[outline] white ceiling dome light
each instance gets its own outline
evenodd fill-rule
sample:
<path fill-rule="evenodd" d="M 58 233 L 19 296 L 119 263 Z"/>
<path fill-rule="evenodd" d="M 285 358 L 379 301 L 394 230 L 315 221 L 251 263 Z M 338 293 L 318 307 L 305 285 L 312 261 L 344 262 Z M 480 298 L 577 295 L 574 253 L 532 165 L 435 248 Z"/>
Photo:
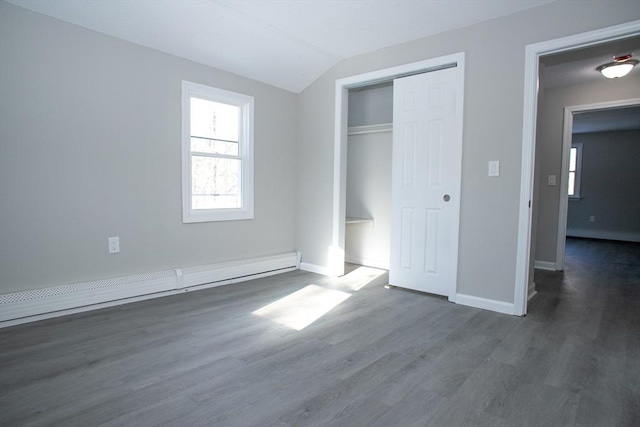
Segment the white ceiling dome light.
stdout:
<path fill-rule="evenodd" d="M 613 62 L 602 65 L 596 69 L 601 72 L 604 77 L 611 79 L 618 78 L 626 76 L 633 68 L 639 62 L 636 60 L 631 60 L 632 54 L 628 54 L 623 56 L 615 57 Z"/>

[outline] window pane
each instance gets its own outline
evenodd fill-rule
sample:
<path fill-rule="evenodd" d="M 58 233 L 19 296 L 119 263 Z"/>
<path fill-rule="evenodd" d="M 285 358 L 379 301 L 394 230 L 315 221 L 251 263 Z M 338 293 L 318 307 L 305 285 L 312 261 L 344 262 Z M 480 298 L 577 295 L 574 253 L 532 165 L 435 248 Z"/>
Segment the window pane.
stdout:
<path fill-rule="evenodd" d="M 568 194 L 569 196 L 573 196 L 575 193 L 575 172 L 569 172 L 568 189 Z"/>
<path fill-rule="evenodd" d="M 240 179 L 241 161 L 236 159 L 216 158 L 197 156 L 192 156 L 192 209 L 242 208 L 240 189 Z"/>
<path fill-rule="evenodd" d="M 190 135 L 200 137 L 233 141 L 238 141 L 239 129 L 239 120 L 240 108 L 235 106 L 192 97 L 190 101 L 191 121 L 190 126 Z"/>
<path fill-rule="evenodd" d="M 575 148 L 570 148 L 569 170 L 573 172 L 577 171 L 576 170 L 577 156 L 577 149 Z"/>
<path fill-rule="evenodd" d="M 191 151 L 201 152 L 215 154 L 223 154 L 237 156 L 238 154 L 238 143 L 234 142 L 221 141 L 202 138 L 197 138 L 191 137 Z"/>

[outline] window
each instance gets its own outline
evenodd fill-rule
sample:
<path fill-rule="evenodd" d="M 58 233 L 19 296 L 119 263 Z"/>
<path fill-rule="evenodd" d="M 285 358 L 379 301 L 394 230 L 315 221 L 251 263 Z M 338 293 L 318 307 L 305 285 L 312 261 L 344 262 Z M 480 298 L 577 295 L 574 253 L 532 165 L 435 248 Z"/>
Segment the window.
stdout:
<path fill-rule="evenodd" d="M 183 199 L 183 222 L 196 222 L 253 219 L 253 123 L 254 101 L 253 97 L 185 81 L 182 82 L 182 145 L 183 169 L 182 173 Z"/>
<path fill-rule="evenodd" d="M 580 179 L 582 156 L 582 143 L 575 143 L 570 147 L 569 165 L 568 188 L 568 194 L 569 198 L 580 198 Z"/>

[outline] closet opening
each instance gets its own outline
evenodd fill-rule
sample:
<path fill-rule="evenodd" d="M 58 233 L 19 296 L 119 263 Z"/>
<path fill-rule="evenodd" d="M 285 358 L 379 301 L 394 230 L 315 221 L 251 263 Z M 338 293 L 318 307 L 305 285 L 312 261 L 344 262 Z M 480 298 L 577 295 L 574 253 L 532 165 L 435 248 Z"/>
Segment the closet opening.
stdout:
<path fill-rule="evenodd" d="M 346 182 L 345 258 L 345 275 L 361 266 L 389 270 L 389 264 L 391 213 L 391 170 L 393 127 L 393 81 L 350 89 L 348 93 L 348 116 Z"/>

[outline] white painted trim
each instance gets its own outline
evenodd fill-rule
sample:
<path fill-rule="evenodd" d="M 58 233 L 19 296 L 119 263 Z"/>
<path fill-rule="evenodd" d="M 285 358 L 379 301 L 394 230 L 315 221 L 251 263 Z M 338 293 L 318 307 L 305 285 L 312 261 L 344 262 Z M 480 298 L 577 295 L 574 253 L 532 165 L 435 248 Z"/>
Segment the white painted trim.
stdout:
<path fill-rule="evenodd" d="M 383 123 L 385 124 L 368 125 L 348 127 L 348 136 L 355 135 L 391 132 L 393 131 L 393 123 Z"/>
<path fill-rule="evenodd" d="M 220 263 L 96 281 L 0 295 L 0 327 L 7 326 L 122 304 L 184 292 L 235 283 L 276 274 L 297 269 L 299 257 L 297 252 Z"/>
<path fill-rule="evenodd" d="M 537 294 L 535 282 L 532 282 L 531 286 L 529 286 L 528 293 L 528 301 L 535 297 L 538 293 Z"/>
<path fill-rule="evenodd" d="M 566 235 L 570 237 L 575 237 L 599 239 L 633 242 L 640 242 L 640 233 L 626 232 L 621 232 L 602 230 L 569 229 L 566 231 Z"/>
<path fill-rule="evenodd" d="M 378 260 L 347 255 L 345 257 L 345 262 L 370 267 L 387 270 L 389 270 L 389 260 Z"/>
<path fill-rule="evenodd" d="M 321 266 L 314 264 L 302 262 L 301 264 L 300 262 L 300 270 L 301 270 L 318 274 L 326 276 L 331 276 L 329 269 L 327 267 Z"/>
<path fill-rule="evenodd" d="M 534 264 L 534 268 L 539 269 L 552 271 L 556 271 L 556 263 L 552 262 L 535 260 Z"/>
<path fill-rule="evenodd" d="M 340 82 L 342 81 L 337 79 L 335 93 L 335 127 L 334 150 L 334 177 L 333 200 L 332 237 L 332 244 L 329 249 L 328 270 L 334 276 L 342 276 L 344 273 L 346 198 L 347 147 L 348 115 L 348 92 L 349 86 Z"/>
<path fill-rule="evenodd" d="M 182 269 L 183 279 L 183 288 L 189 288 L 207 283 L 214 283 L 232 279 L 237 279 L 262 273 L 290 267 L 295 267 L 297 263 L 297 252 L 291 253 L 257 258 L 238 260 L 220 263 L 190 267 Z"/>
<path fill-rule="evenodd" d="M 538 73 L 539 57 L 546 54 L 556 53 L 638 35 L 640 34 L 640 19 L 628 23 L 566 37 L 528 45 L 525 49 L 525 62 L 523 116 L 523 131 L 521 169 L 520 208 L 519 212 L 514 301 L 514 314 L 521 315 L 527 314 L 527 293 L 530 267 L 532 215 L 529 204 L 533 199 L 533 192 L 535 164 L 535 134 L 538 87 Z"/>
<path fill-rule="evenodd" d="M 121 299 L 67 309 L 4 321 L 0 321 L 0 328 L 8 327 L 42 320 L 95 310 L 147 300 L 189 292 L 227 285 L 274 275 L 297 270 L 294 266 L 284 269 L 257 274 L 236 279 L 231 279 L 213 283 L 208 283 L 187 288 L 171 290 L 163 292 L 147 294 Z"/>
<path fill-rule="evenodd" d="M 457 293 L 455 301 L 458 304 L 481 309 L 512 315 L 514 314 L 514 305 L 510 303 L 463 294 Z"/>
<path fill-rule="evenodd" d="M 182 81 L 182 149 L 182 203 L 183 223 L 236 220 L 249 220 L 254 218 L 254 97 L 188 81 Z M 239 138 L 239 149 L 238 156 L 226 156 L 241 160 L 241 193 L 242 207 L 225 209 L 192 209 L 191 183 L 192 171 L 191 162 L 192 158 L 190 128 L 190 100 L 191 96 L 236 106 L 240 108 Z"/>
<path fill-rule="evenodd" d="M 574 144 L 572 135 L 568 142 L 567 161 L 566 176 L 567 174 L 567 185 L 568 183 L 570 154 L 570 150 L 576 148 L 576 164 L 574 186 L 574 194 L 571 196 L 568 195 L 568 185 L 565 186 L 567 190 L 567 199 L 581 199 L 582 161 L 582 155 L 583 143 L 579 142 L 575 143 Z M 571 120 L 570 128 L 573 129 L 573 120 Z M 564 142 L 564 135 L 563 137 L 563 144 Z"/>
<path fill-rule="evenodd" d="M 332 244 L 329 250 L 328 270 L 332 276 L 344 275 L 345 247 L 346 182 L 348 114 L 348 92 L 350 88 L 362 87 L 379 83 L 391 81 L 395 78 L 457 66 L 464 71 L 464 52 L 458 53 L 357 75 L 336 80 L 335 95 L 334 175 L 333 194 Z M 455 252 L 457 255 L 457 238 L 455 244 Z"/>
<path fill-rule="evenodd" d="M 569 155 L 573 137 L 573 118 L 574 114 L 582 112 L 603 110 L 613 108 L 617 108 L 640 105 L 640 98 L 632 98 L 630 99 L 581 105 L 569 106 L 565 107 L 564 112 L 564 124 L 561 167 L 560 190 L 559 210 L 557 243 L 556 248 L 556 264 L 555 269 L 559 271 L 564 270 L 566 245 L 566 236 L 569 235 L 567 229 L 568 203 L 569 201 L 568 194 L 568 181 Z M 581 157 L 579 160 L 578 170 L 581 170 Z M 576 237 L 590 237 L 588 236 L 582 236 L 576 235 Z M 623 239 L 609 239 L 612 240 L 625 240 Z"/>

